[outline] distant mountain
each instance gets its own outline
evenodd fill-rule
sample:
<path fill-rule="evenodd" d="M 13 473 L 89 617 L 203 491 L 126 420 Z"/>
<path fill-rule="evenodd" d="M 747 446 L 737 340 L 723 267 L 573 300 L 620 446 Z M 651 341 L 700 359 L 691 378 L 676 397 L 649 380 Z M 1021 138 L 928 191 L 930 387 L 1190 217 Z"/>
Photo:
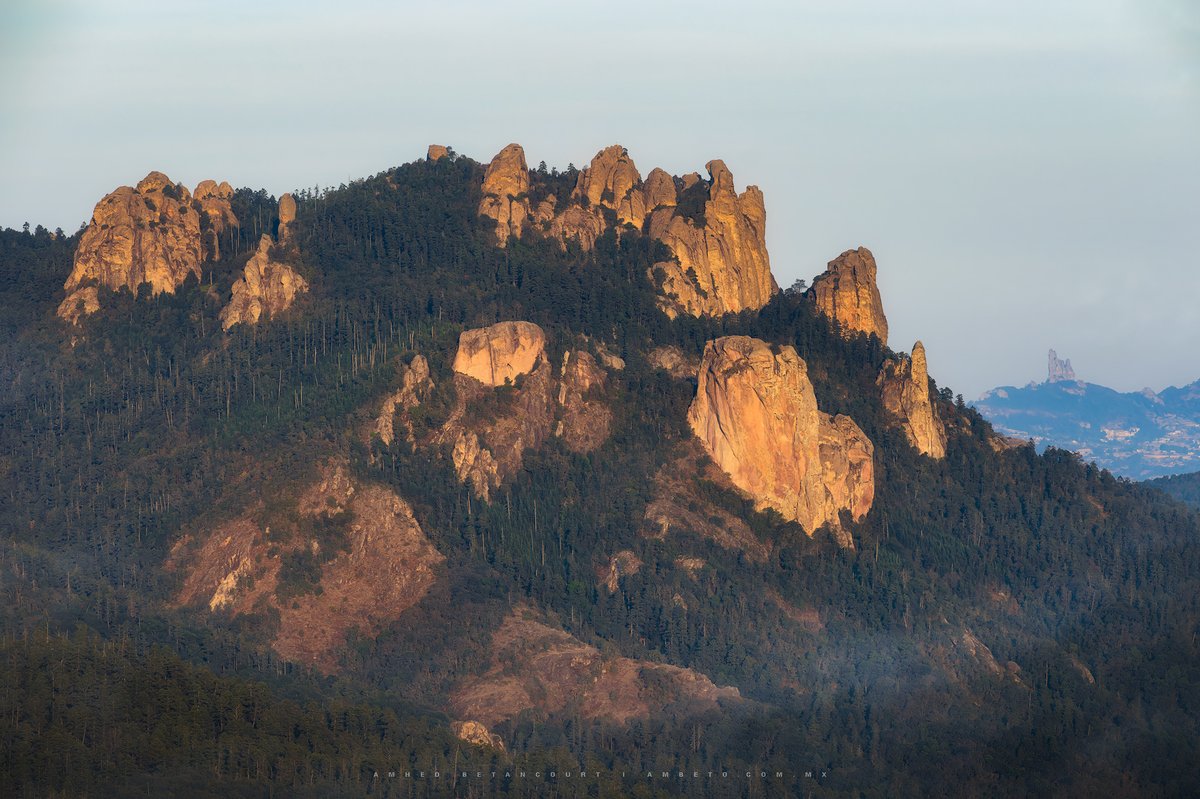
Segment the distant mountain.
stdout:
<path fill-rule="evenodd" d="M 1063 361 L 1050 349 L 1047 381 L 1021 387 L 1003 386 L 987 392 L 973 405 L 1000 431 L 1008 435 L 1074 451 L 1119 475 L 1143 479 L 1200 470 L 1200 380 L 1182 388 L 1170 387 L 1157 394 L 1150 389 L 1126 393 L 1076 379 L 1069 360 Z"/>
<path fill-rule="evenodd" d="M 1154 488 L 1158 489 L 1179 500 L 1194 507 L 1200 508 L 1200 472 L 1177 475 L 1158 478 L 1147 481 L 1146 484 Z"/>

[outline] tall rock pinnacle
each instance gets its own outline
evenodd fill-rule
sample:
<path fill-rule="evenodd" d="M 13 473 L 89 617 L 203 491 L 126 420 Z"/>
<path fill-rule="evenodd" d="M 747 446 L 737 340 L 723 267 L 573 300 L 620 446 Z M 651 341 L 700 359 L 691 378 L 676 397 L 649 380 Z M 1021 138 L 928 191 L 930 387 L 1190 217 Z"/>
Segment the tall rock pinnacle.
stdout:
<path fill-rule="evenodd" d="M 911 357 L 900 356 L 896 360 L 888 359 L 884 363 L 877 381 L 879 386 L 884 407 L 899 424 L 912 446 L 922 453 L 937 459 L 945 457 L 946 432 L 933 407 L 930 392 L 925 349 L 919 340 L 913 346 Z"/>
<path fill-rule="evenodd" d="M 877 335 L 883 344 L 887 344 L 888 326 L 876 280 L 877 268 L 873 255 L 866 247 L 853 250 L 848 250 L 829 263 L 826 271 L 814 280 L 812 290 L 818 307 L 825 315 L 838 322 L 844 333 L 851 334 L 857 332 Z"/>
<path fill-rule="evenodd" d="M 1071 382 L 1077 380 L 1073 368 L 1069 359 L 1064 361 L 1059 359 L 1055 350 L 1051 348 L 1048 353 L 1048 382 Z"/>

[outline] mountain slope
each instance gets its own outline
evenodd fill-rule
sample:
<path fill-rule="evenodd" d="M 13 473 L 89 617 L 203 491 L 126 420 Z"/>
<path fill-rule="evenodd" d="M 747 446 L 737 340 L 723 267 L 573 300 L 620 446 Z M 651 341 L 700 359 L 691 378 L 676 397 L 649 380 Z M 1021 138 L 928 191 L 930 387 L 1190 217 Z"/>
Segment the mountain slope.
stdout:
<path fill-rule="evenodd" d="M 143 680 L 143 653 L 156 644 L 226 678 L 265 680 L 280 697 L 396 709 L 422 759 L 431 747 L 478 762 L 576 763 L 613 771 L 784 771 L 784 779 L 704 785 L 711 795 L 1093 795 L 1100 786 L 1124 786 L 1127 795 L 1183 794 L 1199 785 L 1195 621 L 1200 615 L 1198 517 L 1147 488 L 1116 479 L 1059 449 L 1003 448 L 987 422 L 927 384 L 928 415 L 945 433 L 943 457 L 921 454 L 879 383 L 909 361 L 823 310 L 816 297 L 782 294 L 735 315 L 664 314 L 660 265 L 675 254 L 647 228 L 621 225 L 603 200 L 603 229 L 587 249 L 528 229 L 498 245 L 494 221 L 478 217 L 486 169 L 469 159 L 446 156 L 408 164 L 324 193 L 296 192 L 296 217 L 286 225 L 308 296 L 279 315 L 222 329 L 221 312 L 263 232 L 277 228 L 279 206 L 259 192 L 235 191 L 222 256 L 158 295 L 98 288 L 98 308 L 74 326 L 53 317 L 77 242 L 3 232 L 6 280 L 27 280 L 26 262 L 47 296 L 0 310 L 14 335 L 1 346 L 0 435 L 6 545 L 3 620 L 8 639 L 83 624 L 108 641 L 132 640 L 137 655 L 111 668 Z M 707 344 L 731 335 L 756 340 L 753 390 L 802 359 L 781 396 L 824 419 L 848 418 L 871 445 L 873 501 L 811 530 L 767 506 L 694 435 L 688 421 Z M 462 333 L 502 322 L 530 322 L 545 334 L 539 353 L 489 385 L 455 370 Z M 201 562 L 221 585 L 240 565 L 201 557 L 241 531 L 260 551 L 264 571 L 230 582 L 230 606 L 184 589 Z M 481 492 L 459 469 L 459 432 L 499 459 L 520 439 L 520 456 Z M 608 681 L 611 705 L 586 710 L 553 694 L 558 668 Z M 317 606 L 354 609 L 305 616 L 325 649 L 310 669 L 293 661 L 288 614 Z M 506 711 L 484 718 L 505 749 L 452 741 L 484 695 L 504 697 Z M 604 408 L 608 431 L 584 448 L 556 431 L 589 407 Z M 570 194 L 579 174 L 530 171 L 527 200 Z M 355 582 L 426 569 L 398 603 L 386 592 L 350 592 Z M 382 570 L 358 560 L 375 528 L 407 543 Z M 344 486 L 311 506 L 299 501 L 333 463 L 343 464 Z M 529 628 L 554 648 L 543 661 L 514 643 L 513 630 Z M 585 353 L 604 378 L 571 383 L 571 353 Z M 379 504 L 352 497 L 387 497 L 404 535 L 387 519 L 364 524 Z M 538 796 L 545 784 L 491 783 L 489 792 Z M 186 767 L 179 740 L 164 743 L 163 772 Z M 419 355 L 428 386 L 398 402 Z M 641 788 L 662 794 L 696 793 L 688 782 L 656 781 Z M 45 772 L 30 771 L 13 789 L 45 794 Z M 246 781 L 286 789 L 288 778 L 251 771 Z M 366 769 L 321 784 L 366 788 Z M 813 492 L 839 485 L 821 469 L 806 476 Z M 377 436 L 381 406 L 392 413 L 392 439 Z M 676 217 L 698 230 L 697 201 Z M 628 793 L 637 778 L 602 787 Z"/>

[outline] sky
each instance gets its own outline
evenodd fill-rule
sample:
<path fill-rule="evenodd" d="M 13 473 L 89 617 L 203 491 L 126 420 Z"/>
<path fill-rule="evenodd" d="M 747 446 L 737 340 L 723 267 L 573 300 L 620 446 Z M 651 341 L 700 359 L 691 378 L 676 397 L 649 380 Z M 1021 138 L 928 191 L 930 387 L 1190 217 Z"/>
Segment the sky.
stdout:
<path fill-rule="evenodd" d="M 530 164 L 583 165 L 604 145 L 623 143 L 644 175 L 657 165 L 680 175 L 722 157 L 741 187 L 757 184 L 766 196 L 771 264 L 780 286 L 811 279 L 843 250 L 865 245 L 875 253 L 893 349 L 924 341 L 934 379 L 971 399 L 991 387 L 1043 380 L 1048 347 L 1071 359 L 1080 378 L 1125 390 L 1183 385 L 1200 378 L 1200 20 L 1200 6 L 1190 0 L 755 0 L 477 2 L 206 0 L 4 0 L 0 5 L 0 226 L 78 229 L 102 195 L 155 169 L 191 186 L 208 177 L 271 192 L 335 185 L 422 157 L 428 143 L 442 143 L 484 163 L 510 140 L 523 144 Z"/>

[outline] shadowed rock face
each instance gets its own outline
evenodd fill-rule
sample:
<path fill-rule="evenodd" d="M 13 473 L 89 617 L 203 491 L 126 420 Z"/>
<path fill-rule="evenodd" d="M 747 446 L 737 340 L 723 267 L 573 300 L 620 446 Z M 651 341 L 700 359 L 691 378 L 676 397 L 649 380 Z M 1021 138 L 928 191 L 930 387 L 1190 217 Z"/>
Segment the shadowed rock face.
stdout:
<path fill-rule="evenodd" d="M 878 380 L 883 406 L 901 426 L 911 444 L 922 453 L 938 459 L 945 457 L 946 434 L 943 425 L 934 410 L 930 394 L 925 349 L 919 340 L 914 344 L 911 357 L 900 356 L 898 360 L 888 360 L 884 362 Z"/>
<path fill-rule="evenodd" d="M 810 535 L 824 523 L 838 525 L 839 513 L 845 509 L 857 521 L 869 511 L 874 497 L 873 445 L 848 416 L 831 417 L 819 411 L 805 363 L 791 346 L 775 347 L 755 338 L 732 336 L 708 342 L 700 368 L 697 395 L 688 412 L 689 425 L 716 464 L 763 509 L 768 507 L 801 524 Z"/>
<path fill-rule="evenodd" d="M 290 307 L 298 295 L 308 291 L 308 282 L 289 266 L 272 260 L 270 256 L 271 238 L 264 234 L 260 239 L 258 250 L 247 263 L 240 278 L 233 283 L 231 300 L 221 312 L 222 326 L 227 330 L 235 324 L 255 324 L 261 319 L 275 316 Z"/>
<path fill-rule="evenodd" d="M 195 199 L 185 186 L 175 184 L 162 172 L 151 172 L 135 188 L 121 187 L 103 198 L 96 206 L 76 252 L 73 269 L 64 286 L 68 295 L 58 308 L 58 315 L 72 322 L 99 308 L 96 287 L 103 286 L 116 290 L 124 287 L 135 293 L 142 283 L 149 283 L 153 293 L 172 292 L 190 275 L 200 276 L 205 257 L 218 258 L 217 235 L 225 226 L 238 224 L 228 203 L 233 191 L 227 185 L 206 181 L 197 186 L 200 195 Z M 202 210 L 208 218 L 208 225 L 202 224 Z"/>
<path fill-rule="evenodd" d="M 321 478 L 298 497 L 294 506 L 297 516 L 313 518 L 348 516 L 347 548 L 321 566 L 320 591 L 282 600 L 277 595 L 284 555 L 318 546 L 314 540 L 278 541 L 248 514 L 222 524 L 203 537 L 195 551 L 187 555 L 178 543 L 170 558 L 172 567 L 183 567 L 184 582 L 176 601 L 181 605 L 204 604 L 211 610 L 237 615 L 272 608 L 279 612 L 279 628 L 272 647 L 285 659 L 315 667 L 324 672 L 335 671 L 347 632 L 354 627 L 365 635 L 376 635 L 423 598 L 436 579 L 436 572 L 445 559 L 424 535 L 408 503 L 383 486 L 353 480 L 345 463 L 333 462 L 323 468 Z"/>
<path fill-rule="evenodd" d="M 812 290 L 818 307 L 825 315 L 838 322 L 844 333 L 849 334 L 858 332 L 877 335 L 886 346 L 888 333 L 888 326 L 876 280 L 877 266 L 872 253 L 866 248 L 846 251 L 828 264 L 827 271 L 814 280 Z"/>
<path fill-rule="evenodd" d="M 457 717 L 474 719 L 490 727 L 529 711 L 537 719 L 573 712 L 584 718 L 604 718 L 623 725 L 632 719 L 667 713 L 678 717 L 715 709 L 725 703 L 742 701 L 737 688 L 716 686 L 706 675 L 680 667 L 619 657 L 605 658 L 600 651 L 552 625 L 548 619 L 529 607 L 517 606 L 496 631 L 491 642 L 492 662 L 486 673 L 464 682 L 451 697 L 451 709 Z"/>

